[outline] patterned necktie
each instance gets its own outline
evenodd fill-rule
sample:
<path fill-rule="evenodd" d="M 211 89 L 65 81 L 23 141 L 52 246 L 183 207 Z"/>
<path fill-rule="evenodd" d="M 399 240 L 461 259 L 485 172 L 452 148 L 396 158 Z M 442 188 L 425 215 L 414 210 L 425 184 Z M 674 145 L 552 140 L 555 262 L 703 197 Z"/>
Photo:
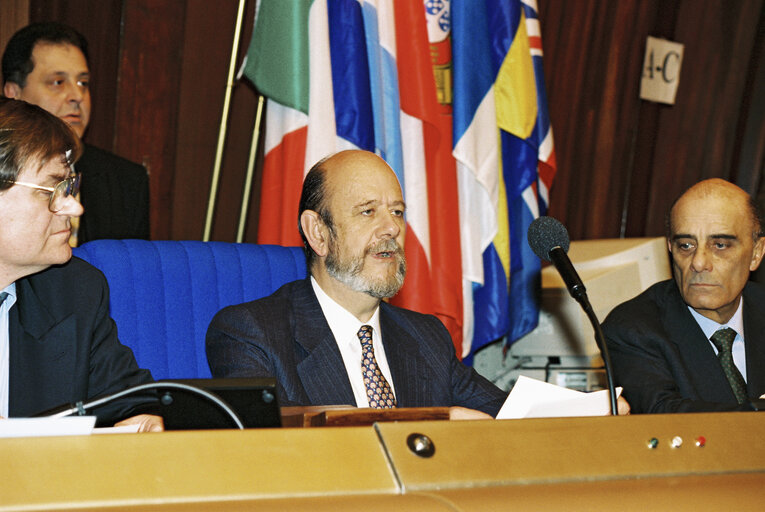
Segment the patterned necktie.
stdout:
<path fill-rule="evenodd" d="M 736 335 L 736 331 L 731 328 L 725 328 L 717 331 L 710 338 L 712 342 L 718 350 L 718 357 L 719 361 L 739 404 L 744 403 L 747 399 L 746 384 L 741 374 L 734 363 L 732 355 L 732 345 Z"/>
<path fill-rule="evenodd" d="M 0 306 L 2 306 L 2 305 L 9 294 L 6 292 L 0 292 Z"/>
<path fill-rule="evenodd" d="M 396 399 L 387 381 L 381 372 L 375 358 L 372 341 L 372 327 L 368 325 L 363 325 L 356 334 L 361 342 L 362 350 L 361 370 L 364 382 L 367 392 L 367 398 L 370 407 L 379 409 L 396 407 Z"/>

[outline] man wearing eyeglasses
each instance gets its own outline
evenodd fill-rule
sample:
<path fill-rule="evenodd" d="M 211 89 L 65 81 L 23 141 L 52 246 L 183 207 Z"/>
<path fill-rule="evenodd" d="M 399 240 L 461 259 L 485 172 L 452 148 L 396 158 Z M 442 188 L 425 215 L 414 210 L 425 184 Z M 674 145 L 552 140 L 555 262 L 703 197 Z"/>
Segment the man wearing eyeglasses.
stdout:
<path fill-rule="evenodd" d="M 152 381 L 150 373 L 139 368 L 130 349 L 118 343 L 116 327 L 108 312 L 108 291 L 105 279 L 100 272 L 80 259 L 74 258 L 68 242 L 71 230 L 71 219 L 82 215 L 83 208 L 76 198 L 81 176 L 72 172 L 70 166 L 81 150 L 81 144 L 70 127 L 41 108 L 18 100 L 0 98 L 0 213 L 4 221 L 0 224 L 0 417 L 20 417 L 32 415 L 59 406 L 114 393 L 129 387 Z M 138 424 L 141 431 L 163 430 L 162 418 L 144 413 L 157 400 L 146 397 L 132 397 L 94 410 L 100 425 Z"/>
<path fill-rule="evenodd" d="M 59 23 L 48 22 L 32 24 L 19 30 L 8 42 L 2 58 L 3 92 L 6 97 L 20 99 L 39 106 L 63 120 L 73 128 L 78 137 L 82 138 L 90 121 L 91 105 L 87 44 L 84 37 L 71 27 Z M 148 175 L 144 167 L 85 143 L 82 156 L 75 164 L 76 170 L 85 176 L 80 200 L 85 207 L 85 215 L 73 224 L 72 246 L 97 239 L 149 238 L 149 196 Z"/>

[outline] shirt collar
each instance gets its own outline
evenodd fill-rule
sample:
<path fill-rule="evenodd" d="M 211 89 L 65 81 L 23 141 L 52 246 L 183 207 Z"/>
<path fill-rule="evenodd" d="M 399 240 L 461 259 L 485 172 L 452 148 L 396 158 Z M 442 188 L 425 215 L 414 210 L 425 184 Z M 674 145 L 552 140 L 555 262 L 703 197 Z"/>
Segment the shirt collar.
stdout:
<path fill-rule="evenodd" d="M 315 293 L 325 317 L 334 335 L 336 340 L 344 339 L 343 333 L 351 332 L 355 335 L 362 325 L 370 325 L 378 334 L 380 331 L 379 313 L 380 309 L 378 305 L 369 321 L 362 323 L 351 313 L 335 301 L 328 295 L 323 290 L 313 276 L 310 277 L 312 287 Z"/>
<path fill-rule="evenodd" d="M 712 334 L 721 328 L 725 327 L 729 327 L 735 330 L 737 334 L 743 340 L 744 331 L 743 320 L 743 305 L 744 299 L 742 295 L 738 308 L 730 320 L 724 324 L 720 324 L 696 312 L 692 307 L 688 306 L 689 310 L 707 338 L 711 338 Z"/>
<path fill-rule="evenodd" d="M 16 293 L 16 283 L 14 282 L 9 285 L 0 291 L 0 292 L 4 292 L 8 294 L 2 306 L 4 309 L 9 310 L 15 303 L 17 298 Z"/>

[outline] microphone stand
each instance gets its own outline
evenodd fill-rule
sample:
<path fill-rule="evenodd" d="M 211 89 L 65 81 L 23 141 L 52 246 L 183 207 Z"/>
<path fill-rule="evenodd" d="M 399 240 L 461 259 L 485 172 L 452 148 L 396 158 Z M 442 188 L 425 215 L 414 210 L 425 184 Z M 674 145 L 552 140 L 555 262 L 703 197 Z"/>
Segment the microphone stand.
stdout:
<path fill-rule="evenodd" d="M 553 263 L 564 282 L 571 296 L 578 302 L 585 312 L 594 330 L 596 343 L 603 358 L 610 397 L 612 415 L 618 415 L 617 400 L 613 378 L 610 356 L 600 324 L 586 295 L 586 289 L 567 254 L 570 242 L 568 233 L 563 225 L 552 217 L 541 216 L 534 220 L 529 227 L 527 236 L 530 247 L 539 258 Z"/>
<path fill-rule="evenodd" d="M 75 414 L 81 416 L 86 415 L 88 410 L 104 405 L 112 401 L 134 393 L 153 389 L 172 388 L 187 391 L 202 396 L 216 405 L 227 414 L 234 423 L 238 429 L 244 429 L 244 425 L 238 416 L 228 404 L 216 395 L 205 390 L 185 384 L 172 382 L 153 382 L 132 387 L 111 395 L 110 395 L 87 402 L 79 401 L 75 403 L 73 407 L 49 416 L 51 418 L 60 418 Z M 172 397 L 164 396 L 159 399 L 164 402 L 169 399 L 172 403 Z"/>
<path fill-rule="evenodd" d="M 617 415 L 617 402 L 611 367 L 610 355 L 607 348 L 600 324 L 595 314 L 586 294 L 586 289 L 567 255 L 566 251 L 561 246 L 557 246 L 549 251 L 549 259 L 555 266 L 565 283 L 571 295 L 582 307 L 591 323 L 594 330 L 596 343 L 603 358 L 611 402 L 611 411 L 612 415 Z"/>
<path fill-rule="evenodd" d="M 610 354 L 607 347 L 600 323 L 591 306 L 585 295 L 584 301 L 580 303 L 592 325 L 595 333 L 595 339 L 603 359 L 610 398 L 611 408 L 611 414 L 615 416 L 618 415 L 617 400 L 613 378 L 613 373 L 611 367 L 611 363 Z"/>
<path fill-rule="evenodd" d="M 548 254 L 550 260 L 555 266 L 565 283 L 571 296 L 580 304 L 587 316 L 594 330 L 596 343 L 599 349 L 604 362 L 605 370 L 611 405 L 611 412 L 614 416 L 618 414 L 617 401 L 613 379 L 610 356 L 599 321 L 588 299 L 585 287 L 563 247 L 557 246 L 551 249 Z"/>

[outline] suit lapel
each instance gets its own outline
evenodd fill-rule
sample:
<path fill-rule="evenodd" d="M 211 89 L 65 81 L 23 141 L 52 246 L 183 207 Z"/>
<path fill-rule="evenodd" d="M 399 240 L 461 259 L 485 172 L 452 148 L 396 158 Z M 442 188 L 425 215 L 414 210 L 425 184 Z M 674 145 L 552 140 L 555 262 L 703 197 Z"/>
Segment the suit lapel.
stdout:
<path fill-rule="evenodd" d="M 10 414 L 16 416 L 26 416 L 69 401 L 74 388 L 73 377 L 66 369 L 73 368 L 76 355 L 72 349 L 76 338 L 76 320 L 72 314 L 60 320 L 54 318 L 26 280 L 22 280 L 17 283 L 17 301 L 9 315 L 9 336 L 10 340 L 9 369 L 9 400 Z"/>
<path fill-rule="evenodd" d="M 381 303 L 380 319 L 382 339 L 388 364 L 391 371 L 398 407 L 416 407 L 432 402 L 427 388 L 429 365 L 422 358 L 417 349 L 418 341 L 406 327 L 407 323 L 385 302 Z"/>
<path fill-rule="evenodd" d="M 765 345 L 763 338 L 765 331 L 765 318 L 762 311 L 762 299 L 754 296 L 755 290 L 748 284 L 744 291 L 744 307 L 743 312 L 747 375 L 747 390 L 750 398 L 759 398 L 765 391 Z"/>
<path fill-rule="evenodd" d="M 345 368 L 339 349 L 310 283 L 310 279 L 306 279 L 293 291 L 292 298 L 293 310 L 291 315 L 294 319 L 293 334 L 299 352 L 297 358 L 297 372 L 311 404 L 321 405 L 340 404 L 355 405 L 356 401 Z"/>
<path fill-rule="evenodd" d="M 689 311 L 679 292 L 676 285 L 672 282 L 666 307 L 662 308 L 664 317 L 664 324 L 668 331 L 668 342 L 677 345 L 677 352 L 685 361 L 685 367 L 691 369 L 688 373 L 688 378 L 693 379 L 695 375 L 699 380 L 693 383 L 693 388 L 704 391 L 701 399 L 712 402 L 729 402 L 735 398 L 714 351 L 704 333 Z"/>

